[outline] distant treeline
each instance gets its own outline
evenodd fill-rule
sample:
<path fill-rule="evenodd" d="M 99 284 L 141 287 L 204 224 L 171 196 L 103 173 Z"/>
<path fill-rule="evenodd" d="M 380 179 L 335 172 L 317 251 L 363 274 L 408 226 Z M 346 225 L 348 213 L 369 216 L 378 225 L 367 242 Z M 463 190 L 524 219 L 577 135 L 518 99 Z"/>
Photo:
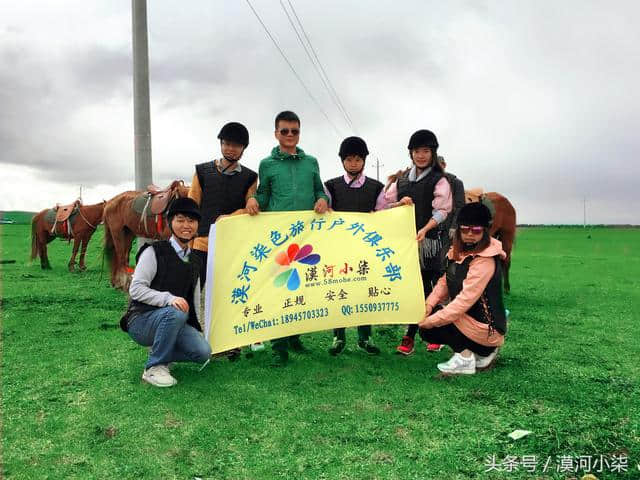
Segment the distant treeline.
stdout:
<path fill-rule="evenodd" d="M 33 216 L 37 212 L 15 211 L 0 211 L 0 221 L 9 222 L 16 224 L 30 224 Z M 564 228 L 579 228 L 584 226 L 581 224 L 518 224 L 517 228 L 526 227 Z M 595 228 L 619 228 L 623 229 L 628 228 L 639 228 L 640 225 L 624 224 L 589 224 L 585 226 L 592 229 Z"/>
<path fill-rule="evenodd" d="M 15 224 L 30 224 L 32 218 L 36 212 L 14 211 L 0 211 L 0 221 L 5 222 L 9 222 Z"/>
<path fill-rule="evenodd" d="M 557 228 L 583 228 L 583 224 L 518 224 L 517 227 L 534 227 Z M 620 229 L 631 228 L 639 228 L 640 225 L 624 224 L 587 224 L 585 228 L 591 228 L 589 229 L 600 228 L 616 228 Z"/>

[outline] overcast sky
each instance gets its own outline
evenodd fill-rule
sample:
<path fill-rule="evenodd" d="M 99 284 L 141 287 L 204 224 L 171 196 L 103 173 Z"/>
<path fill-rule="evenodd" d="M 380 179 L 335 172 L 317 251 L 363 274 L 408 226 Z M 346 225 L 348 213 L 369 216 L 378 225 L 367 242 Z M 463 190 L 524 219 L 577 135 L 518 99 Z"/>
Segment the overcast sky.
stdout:
<path fill-rule="evenodd" d="M 589 223 L 640 223 L 639 177 L 640 125 L 640 1 L 349 1 L 290 0 L 356 130 L 352 130 L 335 105 L 302 48 L 278 0 L 250 0 L 327 116 L 329 121 L 291 72 L 245 1 L 149 1 L 148 6 L 153 173 L 155 184 L 164 185 L 176 177 L 190 182 L 195 164 L 220 156 L 217 134 L 224 122 L 242 121 L 252 136 L 242 161 L 254 170 L 275 144 L 273 119 L 280 110 L 294 109 L 302 119 L 301 148 L 319 159 L 322 177 L 326 180 L 343 172 L 337 153 L 342 138 L 357 133 L 367 141 L 370 152 L 366 173 L 376 177 L 375 158 L 381 160 L 380 178 L 409 164 L 406 147 L 410 134 L 423 127 L 435 131 L 449 168 L 469 186 L 504 193 L 516 207 L 519 223 L 582 223 L 585 196 Z M 72 202 L 82 185 L 84 203 L 95 203 L 134 186 L 131 26 L 131 1 L 0 1 L 0 210 L 39 210 L 60 202 Z"/>

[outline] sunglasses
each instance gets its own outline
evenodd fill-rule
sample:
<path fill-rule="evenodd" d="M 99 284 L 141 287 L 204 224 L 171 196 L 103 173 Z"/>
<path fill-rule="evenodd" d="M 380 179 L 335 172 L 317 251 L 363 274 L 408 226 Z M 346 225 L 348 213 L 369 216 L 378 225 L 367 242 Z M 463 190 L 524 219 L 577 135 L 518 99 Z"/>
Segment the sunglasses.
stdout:
<path fill-rule="evenodd" d="M 295 129 L 283 128 L 279 130 L 279 133 L 283 136 L 288 136 L 290 132 L 293 136 L 297 136 L 300 132 L 300 130 L 299 129 Z"/>
<path fill-rule="evenodd" d="M 480 226 L 464 226 L 462 225 L 458 228 L 460 228 L 461 233 L 466 234 L 472 233 L 473 234 L 479 234 L 483 233 L 484 229 L 484 227 Z"/>

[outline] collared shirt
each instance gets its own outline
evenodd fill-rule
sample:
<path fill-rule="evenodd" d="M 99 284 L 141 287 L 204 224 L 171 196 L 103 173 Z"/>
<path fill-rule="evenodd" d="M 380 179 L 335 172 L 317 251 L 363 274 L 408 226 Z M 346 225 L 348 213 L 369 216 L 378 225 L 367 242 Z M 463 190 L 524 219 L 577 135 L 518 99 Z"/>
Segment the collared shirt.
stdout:
<path fill-rule="evenodd" d="M 172 235 L 169 240 L 170 244 L 174 249 L 181 260 L 188 261 L 191 250 L 188 245 L 183 248 L 175 237 L 176 236 Z"/>
<path fill-rule="evenodd" d="M 164 307 L 170 305 L 177 298 L 169 292 L 154 290 L 150 286 L 157 273 L 157 261 L 155 250 L 151 247 L 147 247 L 142 253 L 138 259 L 129 290 L 130 298 L 146 304 L 158 307 Z M 172 235 L 169 241 L 172 246 L 180 258 L 184 260 L 190 254 L 191 248 L 184 249 L 180 246 Z M 200 280 L 198 279 L 195 286 L 193 296 L 193 304 L 197 306 L 200 305 Z M 196 316 L 199 316 L 198 308 L 196 308 Z"/>
<path fill-rule="evenodd" d="M 349 188 L 359 188 L 363 186 L 365 182 L 366 178 L 366 176 L 361 173 L 352 181 L 351 177 L 346 173 L 343 176 L 345 183 L 351 187 Z"/>
<path fill-rule="evenodd" d="M 197 173 L 196 172 L 193 176 L 188 196 L 192 199 L 199 205 L 201 205 L 202 197 L 203 193 Z M 193 240 L 192 246 L 194 249 L 206 252 L 208 249 L 208 236 L 199 236 Z M 257 185 L 257 179 L 250 187 L 245 196 L 245 202 L 256 193 Z M 240 162 L 236 162 L 236 167 L 225 172 L 220 172 L 227 175 L 234 175 L 242 170 Z M 220 170 L 219 166 L 220 160 L 214 160 L 214 165 Z"/>
<path fill-rule="evenodd" d="M 432 218 L 439 224 L 443 222 L 451 211 L 453 205 L 450 184 L 444 176 L 436 184 L 434 188 L 434 198 L 432 204 Z M 376 210 L 388 209 L 390 204 L 398 201 L 397 188 L 397 180 L 384 190 L 379 198 L 376 206 Z M 418 176 L 416 176 L 416 169 L 415 165 L 410 169 L 408 179 L 414 183 L 422 179 L 430 172 L 431 168 L 427 169 Z"/>
<path fill-rule="evenodd" d="M 345 182 L 350 188 L 360 188 L 364 185 L 366 180 L 366 176 L 361 172 L 356 179 L 352 181 L 351 177 L 346 173 L 342 176 Z M 376 205 L 373 210 L 376 211 L 381 210 L 387 208 L 387 203 L 385 200 L 385 193 L 384 188 L 377 197 Z M 331 195 L 325 185 L 323 190 L 329 199 L 329 205 L 332 205 L 333 200 Z"/>
<path fill-rule="evenodd" d="M 222 159 L 216 159 L 215 161 L 214 159 L 214 164 L 220 173 L 224 174 L 225 175 L 233 175 L 242 171 L 242 168 L 239 162 L 235 162 L 236 166 L 232 169 L 227 168 L 227 170 L 223 170 L 225 169 L 222 167 Z"/>

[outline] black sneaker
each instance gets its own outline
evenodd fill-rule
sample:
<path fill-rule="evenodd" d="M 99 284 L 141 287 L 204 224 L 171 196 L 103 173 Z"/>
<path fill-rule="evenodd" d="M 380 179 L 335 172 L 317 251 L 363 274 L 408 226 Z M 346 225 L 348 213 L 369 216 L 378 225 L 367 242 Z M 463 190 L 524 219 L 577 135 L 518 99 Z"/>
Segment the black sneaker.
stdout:
<path fill-rule="evenodd" d="M 291 339 L 290 338 L 289 343 L 290 348 L 293 352 L 301 354 L 307 353 L 311 352 L 304 346 L 299 338 L 294 338 L 296 339 Z"/>
<path fill-rule="evenodd" d="M 287 365 L 289 357 L 287 350 L 274 350 L 272 353 L 272 360 L 270 365 L 273 367 L 282 367 Z"/>
<path fill-rule="evenodd" d="M 380 354 L 380 349 L 373 344 L 371 340 L 372 339 L 369 339 L 365 341 L 362 340 L 358 341 L 358 347 L 365 352 L 370 355 L 376 355 Z"/>
<path fill-rule="evenodd" d="M 328 351 L 330 355 L 335 356 L 339 354 L 344 350 L 346 343 L 344 339 L 341 339 L 337 337 L 334 337 L 332 346 L 328 349 Z"/>

